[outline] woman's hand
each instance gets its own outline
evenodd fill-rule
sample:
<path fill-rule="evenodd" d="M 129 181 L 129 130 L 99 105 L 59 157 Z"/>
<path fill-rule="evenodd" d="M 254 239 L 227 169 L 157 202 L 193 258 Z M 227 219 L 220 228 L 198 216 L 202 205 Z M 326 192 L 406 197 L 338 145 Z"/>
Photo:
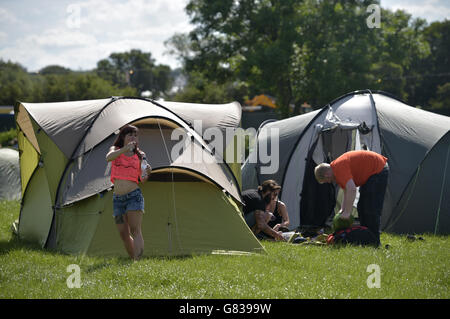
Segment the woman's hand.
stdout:
<path fill-rule="evenodd" d="M 136 141 L 131 141 L 133 142 L 130 142 L 125 146 L 126 150 L 131 152 L 135 150 L 136 146 Z"/>
<path fill-rule="evenodd" d="M 145 167 L 147 175 L 150 175 L 152 171 L 152 166 L 151 168 L 150 164 L 147 164 L 146 169 Z"/>
<path fill-rule="evenodd" d="M 275 240 L 278 241 L 285 241 L 284 236 L 283 238 L 282 233 L 281 231 L 277 231 L 275 236 Z"/>
<path fill-rule="evenodd" d="M 146 167 L 145 168 L 145 174 L 142 175 L 145 177 L 141 177 L 141 180 L 144 182 L 148 181 L 149 178 L 151 173 L 152 169 L 150 165 L 150 164 L 147 163 Z"/>
<path fill-rule="evenodd" d="M 348 219 L 350 218 L 350 212 L 346 212 L 341 209 L 339 212 L 340 214 L 341 212 L 341 218 Z"/>

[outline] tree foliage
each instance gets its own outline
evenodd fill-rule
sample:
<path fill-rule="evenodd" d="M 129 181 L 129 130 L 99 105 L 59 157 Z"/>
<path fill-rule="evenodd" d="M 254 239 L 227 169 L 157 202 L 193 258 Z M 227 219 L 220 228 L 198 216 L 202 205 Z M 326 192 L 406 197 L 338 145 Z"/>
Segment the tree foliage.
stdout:
<path fill-rule="evenodd" d="M 431 111 L 442 114 L 448 116 L 450 116 L 450 82 L 445 83 L 445 84 L 438 86 L 436 94 L 436 97 L 431 99 L 430 100 Z"/>
<path fill-rule="evenodd" d="M 151 91 L 153 98 L 158 98 L 167 95 L 172 86 L 173 80 L 170 67 L 165 65 L 156 65 L 155 61 L 152 57 L 150 52 L 145 53 L 140 50 L 135 49 L 128 52 L 120 53 L 113 53 L 106 59 L 100 60 L 97 64 L 96 72 L 100 77 L 121 87 L 131 86 L 141 93 L 145 91 Z"/>
<path fill-rule="evenodd" d="M 369 28 L 370 6 L 380 2 L 373 0 L 189 0 L 185 9 L 195 29 L 188 33 L 176 33 L 165 43 L 169 53 L 177 57 L 182 65 L 182 69 L 172 70 L 167 65 L 157 64 L 151 53 L 136 49 L 125 52 L 114 52 L 107 58 L 100 60 L 93 71 L 76 72 L 58 65 L 46 66 L 36 73 L 30 73 L 20 64 L 0 60 L 0 105 L 14 105 L 17 101 L 40 102 L 103 98 L 114 95 L 141 96 L 142 92 L 151 91 L 150 97 L 202 103 L 223 103 L 235 100 L 241 103 L 261 94 L 274 96 L 283 117 L 295 115 L 304 101 L 318 109 L 344 93 L 367 88 L 385 91 L 395 95 L 411 105 L 448 115 L 450 72 L 450 20 L 428 24 L 424 19 L 412 19 L 411 15 L 401 10 L 393 11 L 381 8 L 381 26 Z M 179 89 L 173 94 L 173 86 Z"/>
<path fill-rule="evenodd" d="M 442 23 L 438 22 L 428 26 L 424 19 L 412 19 L 410 14 L 400 10 L 394 12 L 381 8 L 381 27 L 370 28 L 368 24 L 371 12 L 368 7 L 380 1 L 366 0 L 339 1 L 335 0 L 239 0 L 190 0 L 185 8 L 195 28 L 188 34 L 176 34 L 167 42 L 170 52 L 178 56 L 188 77 L 193 74 L 227 87 L 231 83 L 245 83 L 249 97 L 263 93 L 275 96 L 283 117 L 292 115 L 290 104 L 300 105 L 306 101 L 317 109 L 337 97 L 350 91 L 369 88 L 387 91 L 412 104 L 427 108 L 432 97 L 437 98 L 437 86 L 450 81 L 434 77 L 445 64 L 448 69 L 448 21 Z M 433 77 L 436 81 L 427 88 L 428 77 Z M 426 96 L 419 94 L 426 91 Z"/>
<path fill-rule="evenodd" d="M 119 96 L 124 95 L 132 96 L 137 94 L 136 89 L 129 87 L 121 88 L 114 84 L 101 78 L 93 72 L 74 72 L 59 66 L 51 66 L 43 68 L 39 73 L 29 73 L 21 65 L 9 61 L 5 62 L 0 60 L 0 105 L 15 105 L 18 101 L 29 102 L 48 102 L 81 100 L 103 98 L 115 95 Z"/>
<path fill-rule="evenodd" d="M 23 68 L 20 64 L 14 63 L 10 61 L 6 62 L 0 60 L 0 105 L 14 105 L 18 99 L 25 100 L 34 100 L 35 88 L 34 90 L 33 82 L 31 78 L 28 74 L 25 68 Z"/>

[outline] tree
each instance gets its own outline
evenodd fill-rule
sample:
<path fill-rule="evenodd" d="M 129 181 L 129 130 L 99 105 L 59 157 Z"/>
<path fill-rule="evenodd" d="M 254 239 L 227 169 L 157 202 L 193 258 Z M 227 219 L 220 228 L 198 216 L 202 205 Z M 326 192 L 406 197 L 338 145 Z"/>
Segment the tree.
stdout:
<path fill-rule="evenodd" d="M 163 95 L 167 95 L 171 87 L 173 80 L 170 67 L 165 65 L 156 65 L 155 61 L 152 57 L 150 52 L 146 53 L 139 50 L 134 49 L 130 51 L 122 53 L 112 53 L 108 59 L 99 60 L 96 71 L 100 77 L 113 83 L 121 87 L 131 86 L 137 90 L 139 94 L 147 90 L 152 92 L 152 97 L 157 98 Z"/>
<path fill-rule="evenodd" d="M 50 65 L 41 69 L 38 73 L 42 75 L 55 74 L 67 74 L 73 72 L 69 69 L 58 65 Z"/>
<path fill-rule="evenodd" d="M 406 95 L 405 88 L 406 80 L 404 76 L 403 67 L 393 62 L 379 62 L 372 64 L 368 76 L 371 84 L 371 88 L 388 92 L 396 96 L 401 99 L 406 100 L 407 96 Z"/>
<path fill-rule="evenodd" d="M 450 20 L 446 20 L 442 22 L 434 22 L 423 29 L 422 34 L 429 45 L 430 54 L 421 59 L 416 59 L 412 64 L 412 69 L 414 73 L 411 72 L 410 85 L 407 86 L 411 88 L 410 95 L 410 100 L 413 105 L 419 105 L 425 109 L 429 109 L 430 105 L 435 103 L 439 99 L 437 96 L 438 86 L 443 86 L 450 81 L 450 59 L 449 55 L 450 49 Z"/>
<path fill-rule="evenodd" d="M 412 19 L 411 15 L 401 10 L 393 12 L 383 9 L 382 14 L 384 23 L 378 35 L 377 46 L 378 58 L 372 67 L 373 75 L 376 82 L 371 86 L 392 93 L 413 105 L 416 105 L 412 96 L 414 93 L 414 89 L 422 79 L 420 72 L 418 73 L 415 65 L 430 54 L 430 47 L 424 36 L 423 31 L 426 25 L 426 21 L 422 19 Z"/>
<path fill-rule="evenodd" d="M 40 84 L 40 90 L 44 99 L 40 102 L 49 102 L 66 101 L 83 100 L 105 98 L 112 96 L 130 96 L 137 95 L 136 89 L 129 87 L 120 88 L 112 83 L 101 78 L 96 73 L 86 73 L 72 72 L 68 74 L 51 74 L 42 76 L 42 80 Z"/>
<path fill-rule="evenodd" d="M 11 62 L 4 62 L 0 59 L 0 105 L 15 105 L 18 101 L 29 102 L 54 102 L 104 98 L 115 95 L 119 96 L 124 95 L 130 96 L 137 95 L 136 89 L 129 87 L 120 88 L 116 85 L 101 78 L 93 72 L 76 72 L 57 66 L 49 66 L 44 68 L 38 73 L 29 73 L 19 64 Z"/>
<path fill-rule="evenodd" d="M 450 82 L 448 82 L 443 85 L 439 86 L 438 85 L 437 91 L 436 98 L 434 98 L 430 99 L 430 107 L 431 105 L 430 111 L 431 111 L 448 116 L 450 116 Z"/>
<path fill-rule="evenodd" d="M 259 1 L 249 0 L 235 1 L 231 0 L 219 1 L 193 0 L 188 3 L 186 10 L 196 28 L 189 35 L 188 45 L 190 53 L 186 51 L 186 39 L 176 35 L 172 42 L 173 47 L 178 47 L 183 55 L 184 63 L 187 72 L 202 72 L 206 79 L 217 81 L 220 85 L 237 80 L 247 82 L 251 93 L 268 92 L 276 96 L 283 113 L 287 114 L 292 97 L 290 78 L 288 74 L 291 66 L 291 59 L 293 52 L 292 42 L 296 36 L 296 22 L 298 18 L 295 14 L 298 1 L 288 0 Z"/>
<path fill-rule="evenodd" d="M 224 103 L 226 101 L 237 101 L 243 104 L 243 97 L 247 97 L 247 90 L 246 83 L 240 82 L 233 82 L 229 81 L 224 83 L 219 83 L 205 78 L 203 74 L 198 72 L 191 72 L 188 77 L 189 77 L 188 83 L 181 91 L 177 92 L 173 98 L 174 101 L 195 103 L 216 104 Z"/>
<path fill-rule="evenodd" d="M 295 71 L 292 75 L 295 82 L 294 89 L 297 105 L 307 100 L 314 108 L 321 107 L 335 98 L 350 91 L 371 87 L 368 75 L 372 64 L 376 58 L 377 34 L 380 30 L 368 28 L 366 8 L 377 1 L 304 1 L 299 9 L 302 18 L 298 27 L 299 35 L 294 44 L 296 49 L 295 60 Z"/>
<path fill-rule="evenodd" d="M 0 105 L 15 105 L 19 100 L 24 101 L 28 101 L 33 99 L 33 81 L 29 76 L 25 68 L 20 65 L 21 64 L 10 62 L 12 61 L 5 62 L 2 60 L 0 60 Z"/>
<path fill-rule="evenodd" d="M 408 78 L 414 76 L 414 63 L 430 54 L 428 44 L 423 35 L 425 20 L 412 20 L 411 16 L 402 11 L 381 10 L 382 22 L 381 28 L 370 28 L 367 23 L 369 6 L 380 1 L 366 0 L 338 1 L 334 0 L 260 0 L 222 1 L 191 0 L 185 8 L 195 28 L 187 35 L 176 34 L 168 43 L 172 53 L 177 52 L 187 72 L 201 72 L 205 78 L 220 83 L 236 80 L 247 83 L 248 90 L 251 95 L 265 93 L 276 97 L 283 117 L 291 115 L 289 105 L 294 102 L 297 106 L 305 101 L 317 108 L 348 91 L 369 88 L 375 88 L 390 91 L 402 98 L 407 98 L 410 91 Z"/>

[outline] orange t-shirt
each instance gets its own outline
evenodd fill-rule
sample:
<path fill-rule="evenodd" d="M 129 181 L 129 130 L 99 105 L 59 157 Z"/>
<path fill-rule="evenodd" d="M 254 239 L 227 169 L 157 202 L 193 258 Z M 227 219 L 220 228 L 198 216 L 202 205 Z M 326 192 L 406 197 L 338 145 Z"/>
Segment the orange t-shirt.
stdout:
<path fill-rule="evenodd" d="M 387 158 L 375 152 L 363 150 L 356 151 L 350 151 L 342 155 L 330 163 L 334 175 L 337 183 L 344 190 L 347 183 L 352 178 L 356 186 L 364 185 L 372 175 L 380 173 L 384 167 L 387 161 Z"/>

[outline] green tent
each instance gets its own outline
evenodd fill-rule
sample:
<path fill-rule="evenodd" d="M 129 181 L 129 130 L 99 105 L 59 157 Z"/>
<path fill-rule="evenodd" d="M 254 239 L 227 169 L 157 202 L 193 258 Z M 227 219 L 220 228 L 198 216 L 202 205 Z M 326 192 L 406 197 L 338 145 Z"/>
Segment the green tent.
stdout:
<path fill-rule="evenodd" d="M 243 220 L 241 210 L 242 205 L 239 184 L 229 165 L 222 160 L 222 150 L 216 152 L 204 141 L 200 132 L 194 130 L 190 119 L 202 120 L 203 128 L 216 126 L 220 128 L 237 127 L 240 120 L 240 105 L 236 103 L 220 105 L 209 105 L 209 112 L 202 112 L 208 105 L 152 101 L 148 99 L 116 97 L 106 99 L 55 103 L 19 103 L 15 109 L 20 155 L 22 202 L 17 234 L 20 239 L 39 243 L 43 247 L 74 254 L 127 256 L 112 217 L 112 184 L 109 179 L 110 167 L 104 158 L 119 130 L 125 123 L 138 126 L 140 146 L 146 153 L 153 170 L 150 180 L 140 185 L 145 198 L 145 213 L 142 226 L 145 245 L 144 256 L 168 256 L 210 253 L 251 253 L 265 251 Z"/>

